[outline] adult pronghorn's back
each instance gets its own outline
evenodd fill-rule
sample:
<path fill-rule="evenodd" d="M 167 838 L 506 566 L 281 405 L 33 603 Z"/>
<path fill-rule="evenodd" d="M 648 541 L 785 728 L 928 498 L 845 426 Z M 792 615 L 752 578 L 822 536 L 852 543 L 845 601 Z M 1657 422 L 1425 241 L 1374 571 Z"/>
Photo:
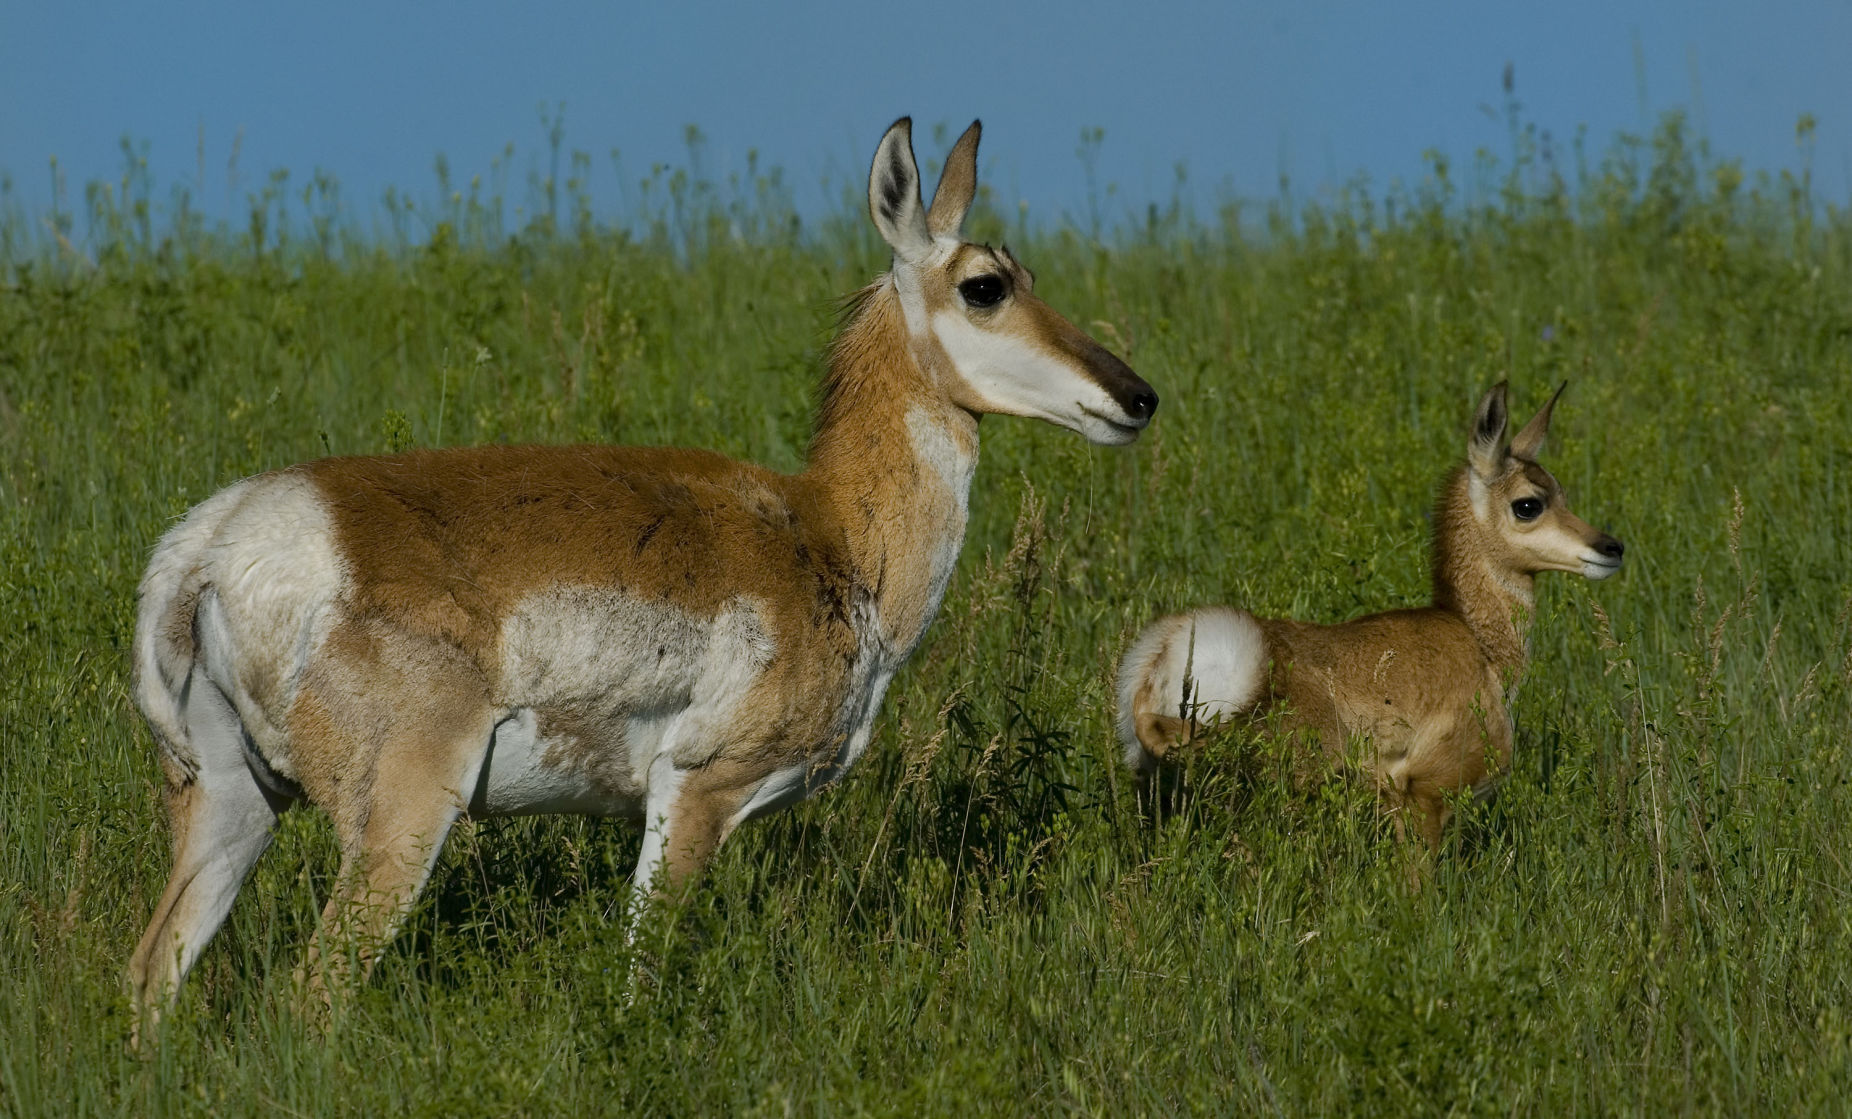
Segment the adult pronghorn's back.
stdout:
<path fill-rule="evenodd" d="M 1368 770 L 1391 801 L 1413 807 L 1429 845 L 1438 845 L 1449 791 L 1483 788 L 1508 763 L 1512 732 L 1505 702 L 1518 683 L 1527 653 L 1534 574 L 1547 570 L 1571 571 L 1599 580 L 1620 569 L 1622 543 L 1591 528 L 1569 511 L 1560 486 L 1536 461 L 1556 397 L 1505 447 L 1506 386 L 1500 383 L 1480 403 L 1464 466 L 1449 474 L 1434 513 L 1433 605 L 1366 616 L 1332 626 L 1263 618 L 1232 608 L 1205 608 L 1161 619 L 1146 628 L 1122 659 L 1118 679 L 1118 728 L 1129 766 L 1148 772 L 1207 729 L 1230 721 L 1271 715 L 1310 742 L 1333 765 Z"/>
<path fill-rule="evenodd" d="M 870 179 L 870 214 L 895 254 L 892 270 L 862 292 L 833 348 L 806 470 L 786 476 L 697 449 L 497 447 L 317 461 L 242 481 L 199 505 L 158 545 L 143 584 L 136 645 L 136 695 L 161 745 L 175 845 L 175 870 L 130 966 L 130 987 L 141 1011 L 157 1009 L 224 917 L 282 808 L 304 799 L 329 811 L 342 844 L 343 865 L 309 954 L 311 983 L 344 966 L 351 943 L 364 963 L 394 931 L 458 815 L 570 811 L 629 816 L 647 826 L 635 887 L 682 883 L 740 821 L 806 796 L 847 770 L 867 744 L 884 691 L 935 615 L 962 541 L 981 412 L 1035 415 L 1105 443 L 1130 443 L 1157 407 L 1148 384 L 1033 296 L 1033 279 L 1009 254 L 956 235 L 975 190 L 976 124 L 955 145 L 930 210 L 922 203 L 905 119 L 884 135 Z"/>

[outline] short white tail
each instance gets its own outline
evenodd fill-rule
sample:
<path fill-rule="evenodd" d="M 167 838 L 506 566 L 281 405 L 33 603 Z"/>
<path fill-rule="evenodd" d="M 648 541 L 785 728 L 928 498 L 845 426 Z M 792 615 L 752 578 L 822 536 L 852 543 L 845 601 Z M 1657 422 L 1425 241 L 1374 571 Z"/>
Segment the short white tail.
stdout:
<path fill-rule="evenodd" d="M 1206 608 L 1189 614 L 1169 616 L 1147 627 L 1123 657 L 1118 678 L 1117 727 L 1129 766 L 1140 771 L 1152 769 L 1179 734 L 1185 744 L 1197 731 L 1246 713 L 1264 696 L 1268 658 L 1265 637 L 1253 616 L 1244 611 L 1226 608 Z"/>

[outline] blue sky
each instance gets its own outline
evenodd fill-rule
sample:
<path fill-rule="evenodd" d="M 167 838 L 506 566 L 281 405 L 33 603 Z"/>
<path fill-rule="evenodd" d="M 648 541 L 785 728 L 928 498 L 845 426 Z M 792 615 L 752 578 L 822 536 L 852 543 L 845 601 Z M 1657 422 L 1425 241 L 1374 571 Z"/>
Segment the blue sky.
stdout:
<path fill-rule="evenodd" d="M 1794 121 L 1804 111 L 1819 118 L 1812 165 L 1822 197 L 1852 199 L 1852 4 L 1839 0 L 1714 3 L 1560 0 L 1549 4 L 1309 1 L 1222 5 L 1191 2 L 874 6 L 803 0 L 788 4 L 392 4 L 327 0 L 315 5 L 95 2 L 60 5 L 13 0 L 0 15 L 0 167 L 25 205 L 40 209 L 50 198 L 49 158 L 58 157 L 74 199 L 85 180 L 119 174 L 121 137 L 146 142 L 158 187 L 200 183 L 207 208 L 221 214 L 280 166 L 298 188 L 317 167 L 339 178 L 349 206 L 365 216 L 388 184 L 431 198 L 438 152 L 466 182 L 513 141 L 516 185 L 546 151 L 538 106 L 565 103 L 566 145 L 595 155 L 592 189 L 602 208 L 616 209 L 619 183 L 607 153 L 618 148 L 629 180 L 659 161 L 684 162 L 684 125 L 697 123 L 708 138 L 709 169 L 740 168 L 748 148 L 783 168 L 807 211 L 827 204 L 820 182 L 860 179 L 883 126 L 904 112 L 923 125 L 985 119 L 984 173 L 1007 206 L 1021 199 L 1041 218 L 1084 212 L 1088 195 L 1076 147 L 1082 127 L 1104 128 L 1097 176 L 1118 188 L 1118 209 L 1168 197 L 1179 161 L 1197 188 L 1271 198 L 1284 170 L 1302 195 L 1365 173 L 1375 185 L 1420 177 L 1422 150 L 1436 147 L 1463 163 L 1479 145 L 1506 154 L 1499 76 L 1509 61 L 1526 117 L 1565 141 L 1583 124 L 1598 148 L 1618 129 L 1643 130 L 1665 109 L 1684 106 L 1716 150 L 1759 168 L 1799 167 Z M 237 141 L 238 182 L 228 184 L 227 161 Z"/>

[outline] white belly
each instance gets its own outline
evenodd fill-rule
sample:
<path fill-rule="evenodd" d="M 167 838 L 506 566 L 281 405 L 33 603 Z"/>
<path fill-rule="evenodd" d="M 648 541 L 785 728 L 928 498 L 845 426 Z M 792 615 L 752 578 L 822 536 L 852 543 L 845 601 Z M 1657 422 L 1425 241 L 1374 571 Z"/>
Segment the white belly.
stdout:
<path fill-rule="evenodd" d="M 565 813 L 642 819 L 645 790 L 629 772 L 629 758 L 586 759 L 573 741 L 540 735 L 534 710 L 522 707 L 496 726 L 469 808 L 473 816 L 502 816 Z"/>

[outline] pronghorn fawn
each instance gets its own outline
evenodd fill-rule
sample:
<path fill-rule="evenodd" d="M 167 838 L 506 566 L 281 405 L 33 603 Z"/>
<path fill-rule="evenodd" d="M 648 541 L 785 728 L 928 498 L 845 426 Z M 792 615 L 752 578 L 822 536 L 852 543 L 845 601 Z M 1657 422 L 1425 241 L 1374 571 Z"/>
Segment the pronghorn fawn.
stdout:
<path fill-rule="evenodd" d="M 240 481 L 199 504 L 160 540 L 142 583 L 134 651 L 135 695 L 158 740 L 173 835 L 173 873 L 127 971 L 139 1022 L 152 1022 L 222 921 L 284 808 L 311 801 L 331 815 L 342 851 L 340 870 L 306 957 L 307 990 L 319 997 L 362 976 L 414 901 L 457 817 L 571 813 L 628 817 L 645 829 L 633 887 L 638 900 L 682 887 L 740 822 L 805 798 L 849 770 L 866 746 L 885 691 L 937 613 L 964 537 L 982 413 L 1039 417 L 1101 444 L 1129 444 L 1151 420 L 1159 400 L 1145 380 L 1035 296 L 1032 275 L 1005 250 L 964 241 L 959 232 L 976 190 L 977 122 L 953 146 L 930 208 L 923 204 L 907 118 L 888 128 L 875 154 L 869 186 L 870 216 L 893 253 L 891 270 L 854 296 L 830 350 L 806 468 L 788 476 L 706 451 L 657 447 L 485 447 L 315 461 Z"/>
<path fill-rule="evenodd" d="M 1129 765 L 1147 775 L 1209 729 L 1228 724 L 1266 725 L 1297 738 L 1309 763 L 1367 771 L 1390 806 L 1408 809 L 1430 849 L 1437 848 L 1449 813 L 1448 795 L 1469 789 L 1483 795 L 1509 763 L 1513 733 L 1507 706 L 1524 668 L 1532 619 L 1534 575 L 1559 570 L 1604 580 L 1622 567 L 1623 544 L 1571 514 L 1559 483 L 1537 463 L 1558 392 L 1507 445 L 1507 386 L 1502 382 L 1484 396 L 1473 423 L 1465 464 L 1452 471 L 1440 489 L 1433 516 L 1431 606 L 1373 614 L 1331 626 L 1259 617 L 1235 608 L 1206 608 L 1161 619 L 1147 627 L 1125 655 L 1118 676 L 1118 729 Z"/>

